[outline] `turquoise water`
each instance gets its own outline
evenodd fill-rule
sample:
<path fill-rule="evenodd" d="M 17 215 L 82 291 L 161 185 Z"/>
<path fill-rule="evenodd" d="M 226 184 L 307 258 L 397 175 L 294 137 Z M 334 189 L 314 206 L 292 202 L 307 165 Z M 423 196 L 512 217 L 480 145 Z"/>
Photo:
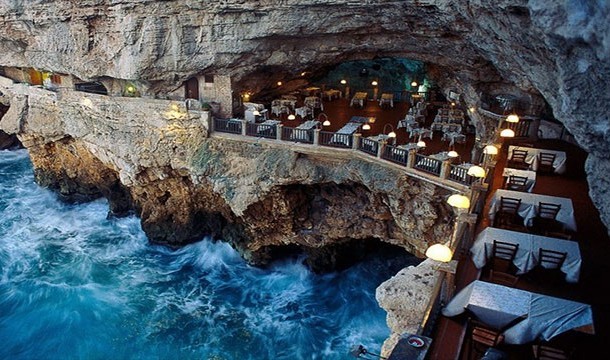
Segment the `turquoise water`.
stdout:
<path fill-rule="evenodd" d="M 27 151 L 0 151 L 0 345 L 0 359 L 354 359 L 348 353 L 352 346 L 360 344 L 375 354 L 389 333 L 385 320 L 385 313 L 374 300 L 375 287 L 398 270 L 395 261 L 371 259 L 342 272 L 320 275 L 309 272 L 298 259 L 284 260 L 264 270 L 248 266 L 231 247 L 223 243 L 206 240 L 175 250 L 149 244 L 136 217 L 107 220 L 108 205 L 105 200 L 76 205 L 61 203 L 53 193 L 36 185 Z"/>

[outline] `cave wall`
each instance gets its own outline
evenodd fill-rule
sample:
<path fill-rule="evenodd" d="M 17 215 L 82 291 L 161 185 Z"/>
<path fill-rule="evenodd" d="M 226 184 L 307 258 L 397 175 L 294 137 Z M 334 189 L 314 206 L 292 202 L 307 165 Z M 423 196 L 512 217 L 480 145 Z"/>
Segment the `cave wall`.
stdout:
<path fill-rule="evenodd" d="M 179 87 L 185 79 L 203 73 L 215 73 L 230 77 L 234 90 L 260 91 L 273 86 L 279 80 L 299 79 L 301 73 L 353 59 L 370 59 L 376 56 L 394 56 L 419 60 L 434 66 L 437 82 L 463 90 L 464 108 L 475 107 L 488 89 L 510 86 L 544 99 L 551 107 L 554 117 L 562 122 L 589 155 L 586 165 L 591 196 L 605 224 L 610 226 L 610 199 L 604 196 L 607 186 L 603 173 L 592 169 L 608 169 L 610 162 L 608 141 L 610 105 L 609 3 L 580 0 L 549 3 L 543 0 L 491 1 L 473 0 L 456 2 L 448 0 L 363 2 L 326 0 L 249 1 L 235 0 L 201 3 L 183 0 L 169 2 L 149 0 L 118 2 L 106 0 L 79 2 L 78 6 L 67 0 L 22 2 L 2 0 L 0 6 L 0 66 L 27 67 L 73 75 L 84 80 L 93 80 L 106 77 L 138 81 L 148 94 L 162 96 Z"/>

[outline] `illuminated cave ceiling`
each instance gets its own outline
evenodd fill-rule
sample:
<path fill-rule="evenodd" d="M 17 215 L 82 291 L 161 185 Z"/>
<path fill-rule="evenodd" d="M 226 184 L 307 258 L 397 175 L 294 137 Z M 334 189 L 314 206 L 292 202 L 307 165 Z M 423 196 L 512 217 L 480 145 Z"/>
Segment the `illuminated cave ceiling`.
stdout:
<path fill-rule="evenodd" d="M 441 87 L 461 91 L 466 106 L 479 104 L 481 95 L 501 89 L 510 92 L 519 89 L 536 97 L 540 94 L 552 108 L 554 116 L 566 126 L 581 146 L 589 152 L 587 167 L 592 196 L 606 224 L 610 224 L 610 200 L 603 195 L 610 184 L 604 177 L 609 172 L 610 100 L 610 12 L 608 2 L 578 0 L 551 2 L 544 0 L 519 1 L 447 0 L 430 1 L 266 0 L 256 1 L 234 0 L 212 2 L 135 0 L 31 1 L 0 0 L 0 66 L 30 67 L 74 75 L 86 81 L 107 77 L 137 80 L 148 84 L 150 92 L 163 94 L 193 75 L 204 73 L 231 74 L 234 88 L 261 88 L 275 83 L 278 79 L 330 66 L 346 60 L 393 56 L 424 61 Z"/>

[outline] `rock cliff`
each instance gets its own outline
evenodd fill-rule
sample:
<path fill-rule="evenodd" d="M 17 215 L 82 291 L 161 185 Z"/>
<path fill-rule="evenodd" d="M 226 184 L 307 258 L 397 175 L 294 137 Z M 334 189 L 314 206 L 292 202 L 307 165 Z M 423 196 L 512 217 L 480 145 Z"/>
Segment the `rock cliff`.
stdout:
<path fill-rule="evenodd" d="M 274 140 L 264 141 L 231 135 L 208 137 L 208 113 L 188 109 L 181 103 L 171 101 L 103 96 L 65 90 L 58 93 L 22 84 L 13 84 L 5 78 L 0 87 L 14 101 L 0 123 L 6 131 L 16 133 L 30 152 L 38 183 L 56 189 L 66 200 L 81 201 L 103 196 L 110 200 L 111 213 L 120 214 L 133 210 L 141 217 L 143 228 L 152 241 L 175 246 L 198 240 L 206 234 L 229 241 L 253 264 L 262 265 L 288 249 L 299 249 L 308 253 L 310 266 L 316 270 L 336 268 L 349 262 L 339 250 L 348 246 L 365 250 L 365 244 L 375 240 L 399 246 L 419 256 L 429 245 L 450 234 L 454 213 L 444 201 L 452 190 L 407 175 L 401 167 L 384 166 L 370 157 L 355 158 L 351 150 L 326 151 L 310 145 L 285 145 Z"/>

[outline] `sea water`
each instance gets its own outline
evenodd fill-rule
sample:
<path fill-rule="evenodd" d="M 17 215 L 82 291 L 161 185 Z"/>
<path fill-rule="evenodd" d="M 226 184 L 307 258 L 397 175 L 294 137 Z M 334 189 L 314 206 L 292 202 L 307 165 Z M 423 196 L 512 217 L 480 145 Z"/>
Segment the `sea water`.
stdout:
<path fill-rule="evenodd" d="M 82 204 L 65 204 L 54 193 L 35 184 L 27 150 L 0 151 L 0 359 L 351 359 L 350 349 L 361 344 L 371 353 L 379 353 L 380 346 L 389 333 L 384 312 L 374 298 L 375 288 L 398 270 L 396 261 L 377 257 L 369 259 L 344 271 L 320 275 L 313 274 L 296 258 L 280 261 L 265 269 L 248 266 L 227 243 L 205 239 L 177 250 L 149 243 L 137 217 L 107 218 L 108 204 L 104 199 Z"/>

